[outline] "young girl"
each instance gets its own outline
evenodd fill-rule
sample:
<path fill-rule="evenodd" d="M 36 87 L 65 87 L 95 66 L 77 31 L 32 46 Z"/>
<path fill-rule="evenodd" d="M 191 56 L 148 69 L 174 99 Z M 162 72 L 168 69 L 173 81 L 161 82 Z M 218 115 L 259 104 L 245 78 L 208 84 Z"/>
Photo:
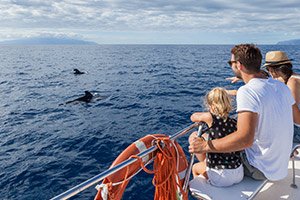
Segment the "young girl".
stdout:
<path fill-rule="evenodd" d="M 201 175 L 203 176 L 213 185 L 221 187 L 229 186 L 240 182 L 243 178 L 244 175 L 242 161 L 241 162 L 240 152 L 232 152 L 228 153 L 214 153 L 200 154 L 196 154 L 196 156 L 200 162 L 193 165 L 193 173 L 194 177 Z M 231 104 L 231 100 L 225 89 L 217 87 L 211 90 L 206 96 L 206 102 L 209 112 L 197 112 L 191 115 L 191 120 L 194 122 L 204 122 L 208 125 L 209 129 L 202 135 L 204 139 L 208 140 L 220 138 L 224 137 L 229 134 L 237 130 L 236 127 L 236 120 L 229 117 L 229 113 L 232 108 Z M 196 132 L 190 136 L 189 141 L 190 143 L 196 135 Z"/>

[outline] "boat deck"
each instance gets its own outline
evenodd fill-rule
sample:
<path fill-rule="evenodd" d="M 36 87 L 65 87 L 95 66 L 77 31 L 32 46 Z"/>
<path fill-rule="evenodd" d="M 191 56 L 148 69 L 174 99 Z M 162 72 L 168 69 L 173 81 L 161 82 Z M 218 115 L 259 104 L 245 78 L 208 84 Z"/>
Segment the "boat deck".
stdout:
<path fill-rule="evenodd" d="M 289 162 L 289 165 L 288 170 L 289 168 L 288 176 L 284 179 L 280 181 L 274 182 L 268 182 L 261 190 L 254 199 L 256 200 L 275 199 L 286 199 L 295 200 L 300 199 L 300 155 L 298 155 L 295 159 L 295 173 L 296 175 L 295 182 L 298 187 L 299 188 L 293 188 L 291 187 L 292 179 L 292 161 Z"/>
<path fill-rule="evenodd" d="M 233 186 L 226 188 L 215 187 L 209 184 L 202 178 L 198 178 L 193 179 L 190 183 L 190 190 L 195 199 L 219 200 L 222 199 L 246 200 L 253 199 L 257 200 L 274 199 L 285 199 L 296 200 L 300 199 L 300 155 L 295 158 L 295 183 L 297 187 L 292 187 L 293 179 L 292 160 L 289 161 L 288 176 L 284 179 L 280 181 L 273 182 L 257 181 L 247 177 L 243 180 L 241 184 L 237 184 Z"/>

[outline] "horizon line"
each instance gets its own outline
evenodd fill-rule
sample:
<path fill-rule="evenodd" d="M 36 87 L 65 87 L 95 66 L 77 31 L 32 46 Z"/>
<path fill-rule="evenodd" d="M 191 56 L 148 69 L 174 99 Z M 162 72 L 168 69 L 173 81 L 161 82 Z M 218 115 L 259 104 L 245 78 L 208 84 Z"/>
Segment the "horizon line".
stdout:
<path fill-rule="evenodd" d="M 47 45 L 51 45 L 55 46 L 62 45 L 74 45 L 78 46 L 82 45 L 85 46 L 110 45 L 206 45 L 210 46 L 217 45 L 230 45 L 243 44 L 247 44 L 247 43 L 226 43 L 227 44 L 218 43 L 220 44 L 216 43 L 209 44 L 203 43 L 101 43 L 93 42 L 97 44 L 58 44 L 53 43 L 43 44 L 9 44 L 1 43 L 3 41 L 0 41 L 0 44 L 2 46 L 18 46 L 22 45 L 27 46 L 32 46 Z M 271 44 L 253 43 L 249 43 L 248 44 L 262 45 L 270 45 L 287 46 L 299 46 L 299 44 Z"/>

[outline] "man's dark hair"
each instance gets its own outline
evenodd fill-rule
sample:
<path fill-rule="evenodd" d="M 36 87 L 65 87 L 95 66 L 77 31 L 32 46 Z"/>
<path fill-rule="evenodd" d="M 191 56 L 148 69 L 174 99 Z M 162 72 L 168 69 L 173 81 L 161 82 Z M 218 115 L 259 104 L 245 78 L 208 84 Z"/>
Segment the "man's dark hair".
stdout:
<path fill-rule="evenodd" d="M 260 50 L 253 44 L 241 44 L 234 46 L 231 50 L 231 52 L 234 56 L 236 61 L 238 61 L 243 65 L 245 66 L 249 73 L 258 73 L 260 70 L 260 68 L 262 60 L 262 55 Z"/>

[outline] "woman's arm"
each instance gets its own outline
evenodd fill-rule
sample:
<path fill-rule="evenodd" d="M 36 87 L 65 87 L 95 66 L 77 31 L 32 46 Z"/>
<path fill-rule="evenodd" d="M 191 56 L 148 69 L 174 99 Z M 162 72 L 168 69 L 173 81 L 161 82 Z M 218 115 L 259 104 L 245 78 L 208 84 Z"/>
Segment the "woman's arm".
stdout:
<path fill-rule="evenodd" d="M 289 79 L 287 83 L 287 87 L 288 86 L 296 102 L 296 104 L 299 104 L 300 102 L 300 79 L 297 79 L 292 77 L 290 78 Z"/>
<path fill-rule="evenodd" d="M 293 117 L 294 123 L 299 124 L 300 124 L 300 110 L 298 106 L 298 105 L 300 102 L 300 84 L 299 80 L 294 78 L 290 78 L 287 83 L 287 85 L 289 88 L 294 98 L 296 103 L 293 106 Z"/>

